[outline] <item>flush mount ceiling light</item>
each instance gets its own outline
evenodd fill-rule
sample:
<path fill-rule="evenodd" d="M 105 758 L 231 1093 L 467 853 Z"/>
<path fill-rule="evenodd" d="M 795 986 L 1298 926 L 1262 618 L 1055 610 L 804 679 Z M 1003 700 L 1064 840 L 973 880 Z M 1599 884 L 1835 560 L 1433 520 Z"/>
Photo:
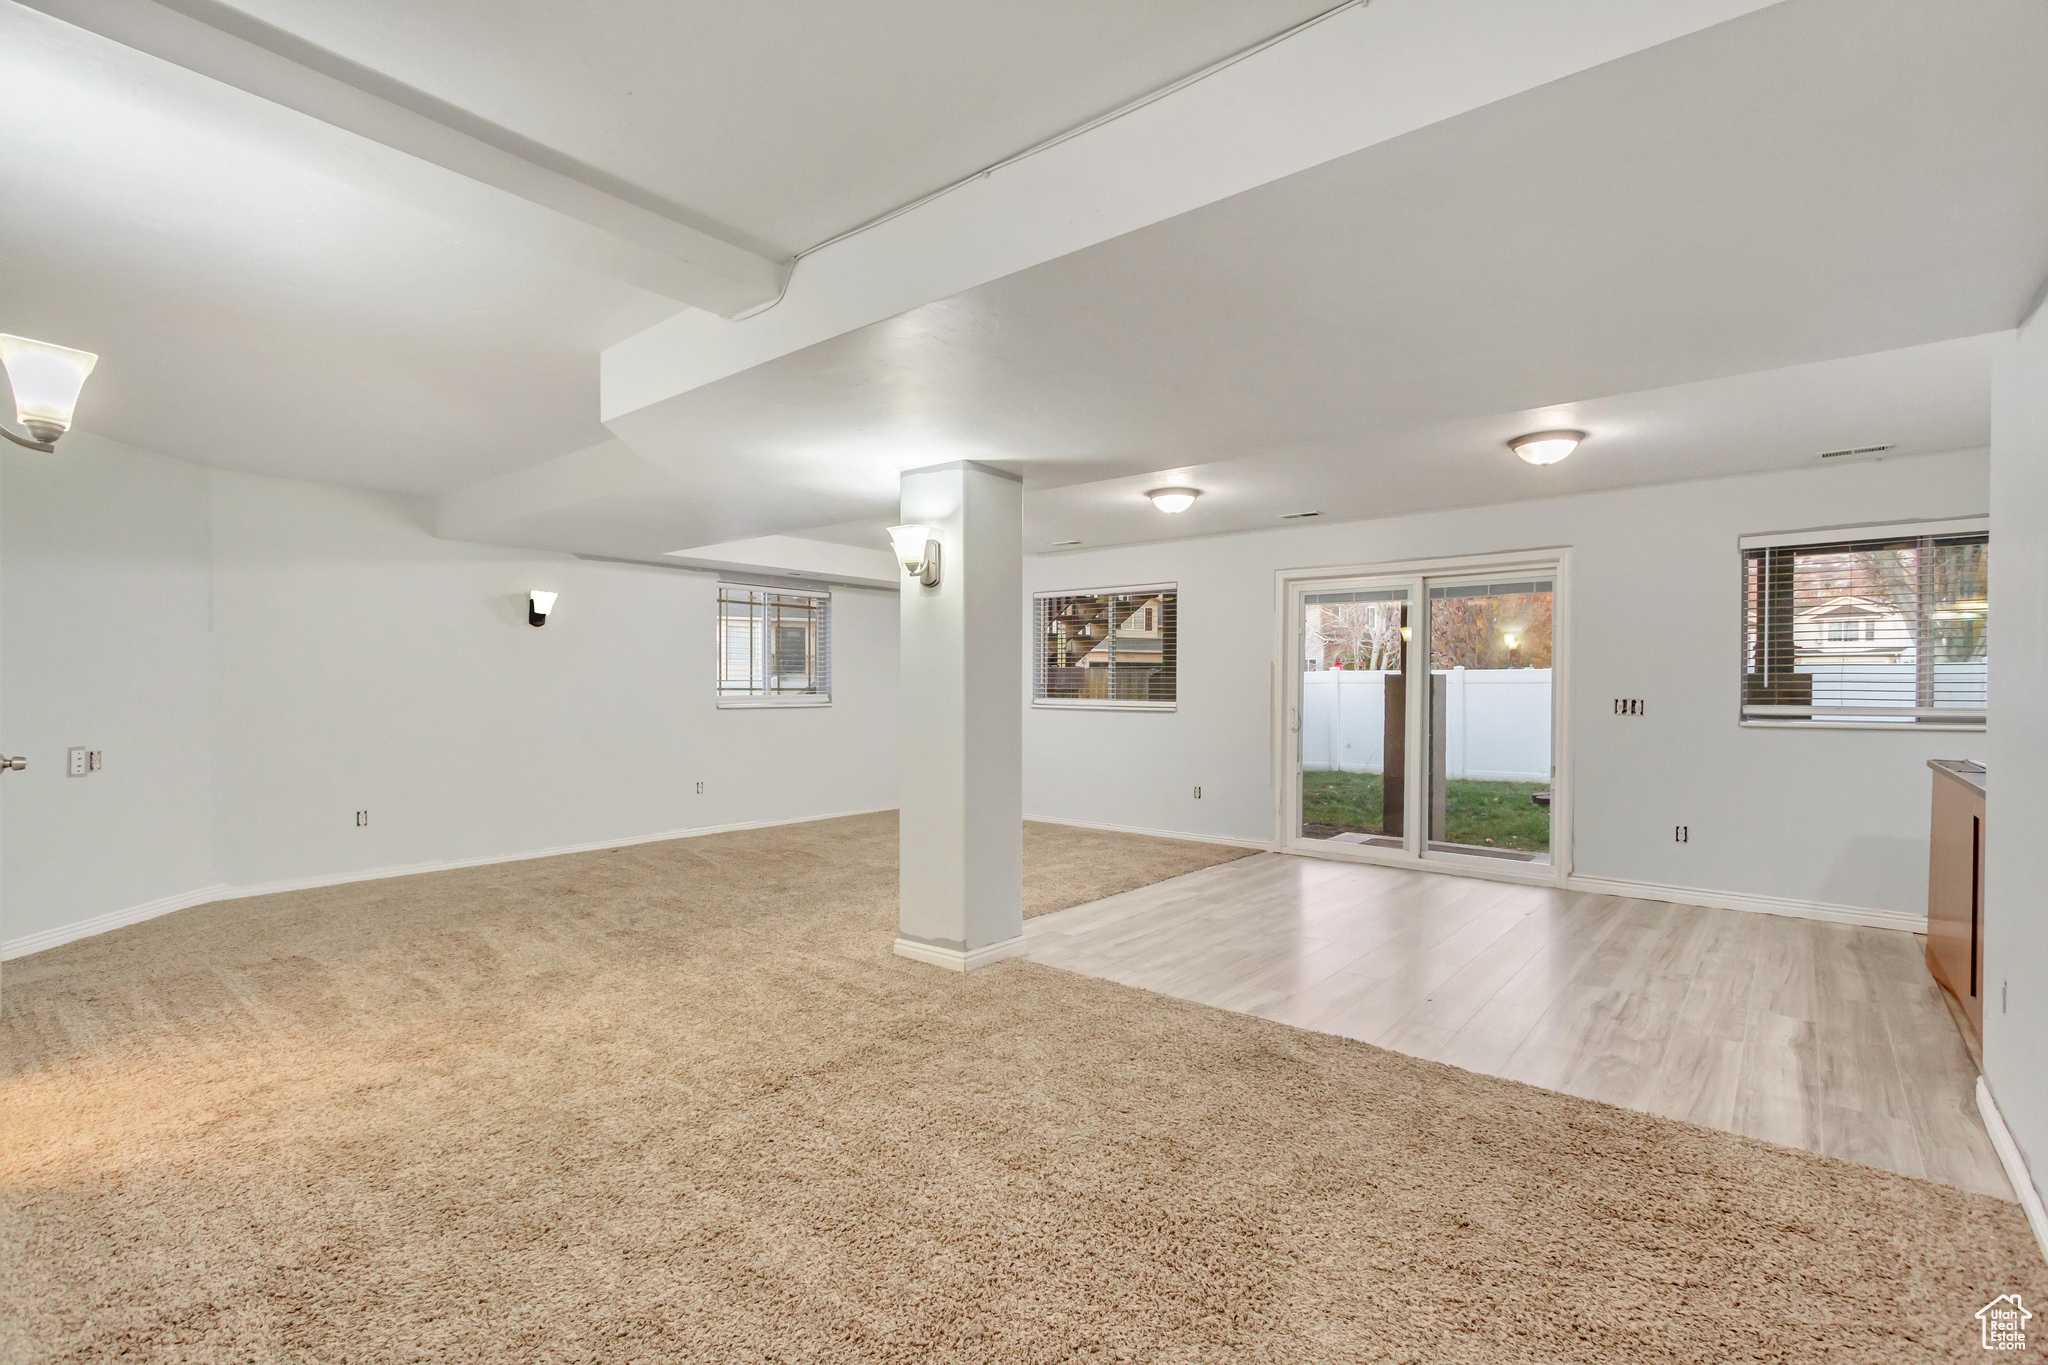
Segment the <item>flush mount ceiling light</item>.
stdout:
<path fill-rule="evenodd" d="M 1149 490 L 1145 495 L 1160 512 L 1171 514 L 1176 514 L 1187 510 L 1200 495 L 1200 490 L 1182 487 Z"/>
<path fill-rule="evenodd" d="M 906 524 L 887 528 L 894 550 L 907 575 L 917 579 L 924 587 L 936 586 L 940 580 L 940 546 L 933 528 L 922 524 Z"/>
<path fill-rule="evenodd" d="M 17 336 L 0 334 L 0 365 L 4 365 L 15 399 L 17 418 L 34 439 L 27 439 L 0 425 L 0 433 L 20 446 L 50 454 L 57 440 L 70 429 L 80 391 L 99 359 L 95 354 Z"/>
<path fill-rule="evenodd" d="M 540 627 L 544 625 L 548 616 L 551 612 L 558 596 L 558 592 L 542 590 L 532 590 L 530 594 L 528 619 L 531 626 Z"/>
<path fill-rule="evenodd" d="M 1553 430 L 1522 435 L 1508 442 L 1509 447 L 1524 461 L 1537 466 L 1554 464 L 1568 457 L 1585 438 L 1586 433 L 1578 430 Z"/>

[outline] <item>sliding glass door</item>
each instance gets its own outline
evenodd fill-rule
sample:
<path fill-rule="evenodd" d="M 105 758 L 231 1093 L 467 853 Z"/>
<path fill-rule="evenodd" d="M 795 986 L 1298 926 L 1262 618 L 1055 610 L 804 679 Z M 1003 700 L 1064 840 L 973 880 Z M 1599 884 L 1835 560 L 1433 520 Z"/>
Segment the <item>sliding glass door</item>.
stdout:
<path fill-rule="evenodd" d="M 1419 566 L 1408 572 L 1338 578 L 1304 575 L 1287 583 L 1289 685 L 1281 716 L 1286 756 L 1282 819 L 1284 844 L 1299 851 L 1376 861 L 1444 863 L 1505 876 L 1551 879 L 1561 811 L 1556 775 L 1558 696 L 1557 562 L 1500 560 L 1459 567 Z"/>
<path fill-rule="evenodd" d="M 1396 848 L 1406 847 L 1408 709 L 1406 685 L 1411 587 L 1350 585 L 1303 593 L 1299 601 L 1299 801 L 1297 833 L 1304 840 Z"/>
<path fill-rule="evenodd" d="M 1554 580 L 1547 578 L 1429 580 L 1428 650 L 1429 654 L 1428 851 L 1437 854 L 1548 864 L 1551 860 Z"/>

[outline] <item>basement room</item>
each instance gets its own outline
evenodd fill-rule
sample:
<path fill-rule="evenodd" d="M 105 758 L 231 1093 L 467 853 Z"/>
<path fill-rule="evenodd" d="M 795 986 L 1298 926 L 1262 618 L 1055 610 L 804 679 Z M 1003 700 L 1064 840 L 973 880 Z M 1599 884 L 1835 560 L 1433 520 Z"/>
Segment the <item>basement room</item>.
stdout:
<path fill-rule="evenodd" d="M 2048 902 L 2021 861 L 2048 803 L 2048 4 L 1909 0 L 982 0 L 677 0 L 0 0 L 0 369 L 0 1362 L 1949 1362 L 2048 1342 Z"/>

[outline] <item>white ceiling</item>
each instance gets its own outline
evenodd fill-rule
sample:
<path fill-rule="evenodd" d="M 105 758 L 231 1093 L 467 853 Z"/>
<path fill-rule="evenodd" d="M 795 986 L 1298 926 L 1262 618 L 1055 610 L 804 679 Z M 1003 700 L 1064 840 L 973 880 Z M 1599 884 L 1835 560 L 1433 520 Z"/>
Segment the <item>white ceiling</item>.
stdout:
<path fill-rule="evenodd" d="M 0 327 L 101 352 L 79 419 L 86 429 L 205 463 L 437 497 L 595 450 L 613 490 L 506 522 L 512 542 L 632 557 L 806 529 L 851 544 L 891 517 L 899 469 L 968 456 L 1023 470 L 1032 548 L 1075 537 L 1095 544 L 1270 525 L 1285 510 L 1359 516 L 1775 467 L 1842 443 L 1946 449 L 1984 441 L 1986 348 L 1963 339 L 2011 326 L 2048 269 L 2048 8 L 2030 0 L 1789 0 L 790 355 L 663 405 L 660 425 L 598 425 L 597 350 L 673 311 L 673 304 L 377 193 L 400 155 L 0 0 L 0 173 L 22 188 L 0 205 Z M 241 8 L 725 229 L 742 245 L 805 246 L 1329 7 L 1312 3 L 772 3 L 560 5 L 241 0 Z M 1595 438 L 1555 471 L 1526 470 L 1498 447 L 1514 431 L 1569 419 Z M 1185 518 L 1159 517 L 1137 495 L 1171 477 L 1209 490 Z"/>
<path fill-rule="evenodd" d="M 236 8 L 692 212 L 742 242 L 788 256 L 1250 45 L 1336 4 L 1336 0 L 903 0 L 597 0 L 571 6 L 555 0 L 237 0 Z"/>
<path fill-rule="evenodd" d="M 0 0 L 0 171 L 17 190 L 0 202 L 0 328 L 95 351 L 103 357 L 79 412 L 84 429 L 207 464 L 432 497 L 605 440 L 596 397 L 599 350 L 675 311 L 673 303 L 419 207 L 418 181 L 438 170 L 33 10 Z M 412 4 L 269 2 L 243 8 L 304 37 L 618 176 L 645 178 L 628 193 L 680 198 L 681 216 L 796 247 L 883 210 L 1315 13 L 1320 0 L 1085 3 L 657 4 Z"/>
<path fill-rule="evenodd" d="M 667 314 L 674 305 L 302 167 L 294 156 L 307 136 L 262 102 L 9 3 L 0 3 L 0 174 L 14 190 L 0 204 L 0 329 L 97 352 L 102 359 L 80 402 L 79 425 L 100 434 L 202 463 L 419 494 L 436 494 L 606 437 L 597 419 L 597 353 L 605 343 Z"/>
<path fill-rule="evenodd" d="M 1885 459 L 1986 445 L 1995 335 L 1978 337 L 1390 432 L 1346 447 L 1261 454 L 1090 483 L 1070 483 L 1026 494 L 1026 548 L 1041 553 L 1072 539 L 1090 547 L 1277 526 L 1288 513 L 1318 512 L 1322 521 L 1356 520 L 1410 512 L 1767 471 L 1817 463 L 1822 451 L 1890 444 Z M 1512 455 L 1505 442 L 1525 431 L 1583 429 L 1589 438 L 1572 457 L 1557 465 L 1533 468 Z M 1184 514 L 1162 515 L 1143 496 L 1149 488 L 1172 485 L 1198 486 L 1205 494 Z M 1980 489 L 1977 504 L 1944 509 L 1942 514 L 1982 512 Z M 844 528 L 828 528 L 823 538 L 839 539 Z"/>
<path fill-rule="evenodd" d="M 758 367 L 610 424 L 627 443 L 695 495 L 673 513 L 683 544 L 890 516 L 900 469 L 965 457 L 1022 470 L 1034 547 L 1066 537 L 1134 539 L 1261 526 L 1304 500 L 1385 513 L 1780 466 L 1828 446 L 1890 441 L 1922 451 L 1985 440 L 1985 348 L 1927 345 L 2011 327 L 2048 270 L 2047 5 L 2001 0 L 1957 9 L 1901 0 L 1795 0 L 1526 93 Z M 1510 434 L 1577 415 L 1599 432 L 1567 466 L 1538 481 L 1498 445 Z M 1199 475 L 1213 484 L 1198 517 L 1149 515 L 1136 492 Z M 1704 390 L 1685 386 L 1800 365 L 1782 380 Z M 1815 363 L 1921 347 L 1858 367 Z M 1735 407 L 1712 415 L 1696 400 L 1716 391 Z"/>

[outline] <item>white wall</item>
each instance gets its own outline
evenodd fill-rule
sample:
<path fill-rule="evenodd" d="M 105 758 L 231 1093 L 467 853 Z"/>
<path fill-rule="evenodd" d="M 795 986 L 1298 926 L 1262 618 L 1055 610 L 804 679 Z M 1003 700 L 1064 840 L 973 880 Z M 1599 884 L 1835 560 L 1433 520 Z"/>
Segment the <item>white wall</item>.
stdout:
<path fill-rule="evenodd" d="M 1991 611 L 1997 630 L 1991 693 L 1996 742 L 1988 758 L 1984 935 L 1986 974 L 1984 1076 L 2040 1190 L 2048 1184 L 2048 897 L 2043 896 L 2038 833 L 2048 827 L 2048 308 L 2036 312 L 2002 353 L 1994 381 L 1990 478 L 1992 529 Z"/>
<path fill-rule="evenodd" d="M 5 457 L 0 579 L 0 740 L 31 757 L 31 771 L 0 778 L 0 939 L 19 948 L 89 920 L 219 884 L 240 887 L 527 852 L 674 831 L 893 807 L 896 788 L 896 594 L 835 589 L 834 705 L 785 710 L 715 708 L 714 575 L 437 540 L 413 500 L 199 468 L 76 433 L 52 457 L 12 451 Z M 101 747 L 106 768 L 87 779 L 61 775 L 67 744 Z M 562 594 L 544 629 L 525 623 L 525 594 L 539 586 Z"/>
<path fill-rule="evenodd" d="M 1570 546 L 1571 772 L 1578 874 L 1924 915 L 1930 757 L 1982 756 L 1982 734 L 1745 728 L 1737 725 L 1740 631 L 1738 537 L 1746 533 L 1980 513 L 1987 507 L 1987 455 L 1967 452 L 1465 510 L 1031 558 L 1026 586 L 1043 591 L 1169 581 L 1179 583 L 1179 709 L 1163 714 L 1026 708 L 1026 810 L 1028 815 L 1237 839 L 1270 840 L 1275 826 L 1268 733 L 1276 678 L 1275 573 L 1286 570 Z M 1613 716 L 1613 697 L 1645 698 L 1646 715 Z M 1677 824 L 1690 825 L 1689 843 L 1673 842 Z"/>
<path fill-rule="evenodd" d="M 56 456 L 8 448 L 0 462 L 0 750 L 29 758 L 29 769 L 0 776 L 0 940 L 204 887 L 213 882 L 211 749 L 208 716 L 211 664 L 208 629 L 209 529 L 207 474 L 185 462 L 116 447 L 81 434 L 68 437 Z M 74 745 L 102 751 L 104 769 L 81 779 L 65 776 L 65 751 Z"/>

